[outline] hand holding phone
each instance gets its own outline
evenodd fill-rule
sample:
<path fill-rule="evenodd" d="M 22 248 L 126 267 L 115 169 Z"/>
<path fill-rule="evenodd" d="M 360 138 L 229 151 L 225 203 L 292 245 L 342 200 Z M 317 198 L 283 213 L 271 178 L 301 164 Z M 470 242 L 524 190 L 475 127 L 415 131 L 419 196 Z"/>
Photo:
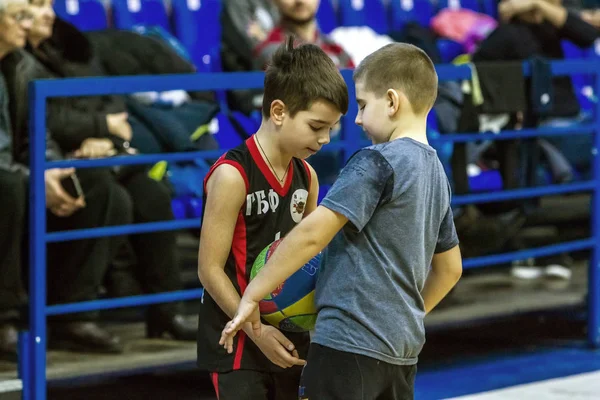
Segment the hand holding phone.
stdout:
<path fill-rule="evenodd" d="M 74 168 L 66 169 L 53 169 L 45 171 L 46 205 L 49 210 L 54 214 L 60 217 L 67 217 L 71 215 L 79 209 L 85 207 L 85 202 L 82 189 L 76 176 Z"/>

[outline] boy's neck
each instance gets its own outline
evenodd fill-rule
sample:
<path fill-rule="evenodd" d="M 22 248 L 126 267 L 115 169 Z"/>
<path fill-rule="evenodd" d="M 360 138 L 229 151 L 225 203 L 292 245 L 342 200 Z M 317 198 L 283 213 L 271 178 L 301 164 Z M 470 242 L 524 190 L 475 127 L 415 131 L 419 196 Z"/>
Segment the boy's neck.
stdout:
<path fill-rule="evenodd" d="M 389 140 L 390 141 L 401 138 L 410 138 L 414 140 L 428 145 L 427 134 L 427 123 L 426 118 L 422 118 L 414 116 L 413 117 L 399 118 L 396 123 Z"/>
<path fill-rule="evenodd" d="M 256 133 L 254 138 L 257 142 L 261 155 L 267 164 L 271 166 L 280 177 L 285 173 L 293 157 L 293 154 L 286 154 L 279 142 L 279 133 L 267 122 L 263 122 Z"/>
<path fill-rule="evenodd" d="M 315 19 L 305 24 L 300 25 L 293 22 L 292 21 L 282 20 L 282 24 L 285 29 L 293 33 L 300 38 L 303 42 L 310 43 L 314 43 L 317 33 L 317 24 Z"/>

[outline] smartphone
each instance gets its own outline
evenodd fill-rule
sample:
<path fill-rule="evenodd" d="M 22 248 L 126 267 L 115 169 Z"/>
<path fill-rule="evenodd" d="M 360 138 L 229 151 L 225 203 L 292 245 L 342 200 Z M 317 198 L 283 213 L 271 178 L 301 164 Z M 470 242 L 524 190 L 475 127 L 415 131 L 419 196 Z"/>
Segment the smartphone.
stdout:
<path fill-rule="evenodd" d="M 83 191 L 79 180 L 77 175 L 73 174 L 61 180 L 61 184 L 63 188 L 68 194 L 74 198 L 78 198 L 83 196 Z"/>

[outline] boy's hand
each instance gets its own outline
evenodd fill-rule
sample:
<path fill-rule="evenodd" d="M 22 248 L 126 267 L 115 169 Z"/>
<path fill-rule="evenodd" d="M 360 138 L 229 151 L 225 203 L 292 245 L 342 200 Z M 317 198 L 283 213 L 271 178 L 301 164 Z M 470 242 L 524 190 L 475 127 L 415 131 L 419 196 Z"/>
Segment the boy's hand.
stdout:
<path fill-rule="evenodd" d="M 273 326 L 266 325 L 262 325 L 261 333 L 261 337 L 250 337 L 268 359 L 275 364 L 282 368 L 288 368 L 297 365 L 303 366 L 307 363 L 304 360 L 300 359 L 298 353 L 293 344 L 283 333 Z"/>
<path fill-rule="evenodd" d="M 219 343 L 221 345 L 231 354 L 233 350 L 233 339 L 238 331 L 243 328 L 244 324 L 247 322 L 251 323 L 253 336 L 259 338 L 261 335 L 261 327 L 260 316 L 258 307 L 258 303 L 248 299 L 244 295 L 240 301 L 237 312 L 232 320 L 228 322 L 223 330 Z"/>

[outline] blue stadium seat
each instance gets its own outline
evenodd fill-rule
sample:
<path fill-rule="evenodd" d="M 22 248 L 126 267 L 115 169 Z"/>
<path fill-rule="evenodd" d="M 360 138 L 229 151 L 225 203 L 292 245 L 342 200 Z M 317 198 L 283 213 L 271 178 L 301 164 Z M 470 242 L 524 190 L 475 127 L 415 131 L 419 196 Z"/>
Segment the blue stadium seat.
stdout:
<path fill-rule="evenodd" d="M 482 0 L 482 9 L 484 13 L 496 19 L 498 19 L 498 1 L 496 0 Z"/>
<path fill-rule="evenodd" d="M 433 6 L 429 0 L 392 0 L 389 4 L 390 9 L 391 27 L 392 31 L 401 31 L 407 23 L 415 21 L 425 28 L 429 26 L 433 13 Z"/>
<path fill-rule="evenodd" d="M 115 28 L 131 30 L 135 25 L 152 26 L 159 26 L 171 33 L 171 29 L 169 22 L 166 9 L 162 0 L 112 0 L 112 16 Z"/>
<path fill-rule="evenodd" d="M 440 9 L 446 8 L 457 9 L 463 8 L 468 9 L 475 11 L 480 12 L 482 11 L 480 5 L 479 0 L 440 0 L 438 4 Z"/>
<path fill-rule="evenodd" d="M 220 57 L 221 24 L 220 26 L 221 0 L 172 0 L 172 17 L 175 35 L 188 51 L 199 72 L 221 72 Z"/>
<path fill-rule="evenodd" d="M 380 34 L 386 34 L 390 31 L 385 6 L 381 0 L 339 0 L 338 4 L 341 26 L 367 26 L 371 28 L 376 32 Z"/>
<path fill-rule="evenodd" d="M 584 111 L 591 111 L 593 104 L 590 99 L 593 95 L 593 78 L 589 75 L 575 74 L 577 75 L 571 75 L 571 79 L 577 97 L 581 106 Z M 580 59 L 587 58 L 594 54 L 596 46 L 593 46 L 589 49 L 583 49 L 571 42 L 564 39 L 561 43 L 565 59 Z"/>
<path fill-rule="evenodd" d="M 437 39 L 437 47 L 439 51 L 442 58 L 442 63 L 450 63 L 458 56 L 465 53 L 463 46 L 459 43 L 449 39 Z"/>
<path fill-rule="evenodd" d="M 327 34 L 334 30 L 338 25 L 338 20 L 336 12 L 331 0 L 321 0 L 319 8 L 317 12 L 317 20 L 321 31 Z"/>
<path fill-rule="evenodd" d="M 98 0 L 57 0 L 54 4 L 55 13 L 62 19 L 72 24 L 82 31 L 93 31 L 106 29 L 108 26 L 108 22 L 106 10 L 103 4 Z"/>

